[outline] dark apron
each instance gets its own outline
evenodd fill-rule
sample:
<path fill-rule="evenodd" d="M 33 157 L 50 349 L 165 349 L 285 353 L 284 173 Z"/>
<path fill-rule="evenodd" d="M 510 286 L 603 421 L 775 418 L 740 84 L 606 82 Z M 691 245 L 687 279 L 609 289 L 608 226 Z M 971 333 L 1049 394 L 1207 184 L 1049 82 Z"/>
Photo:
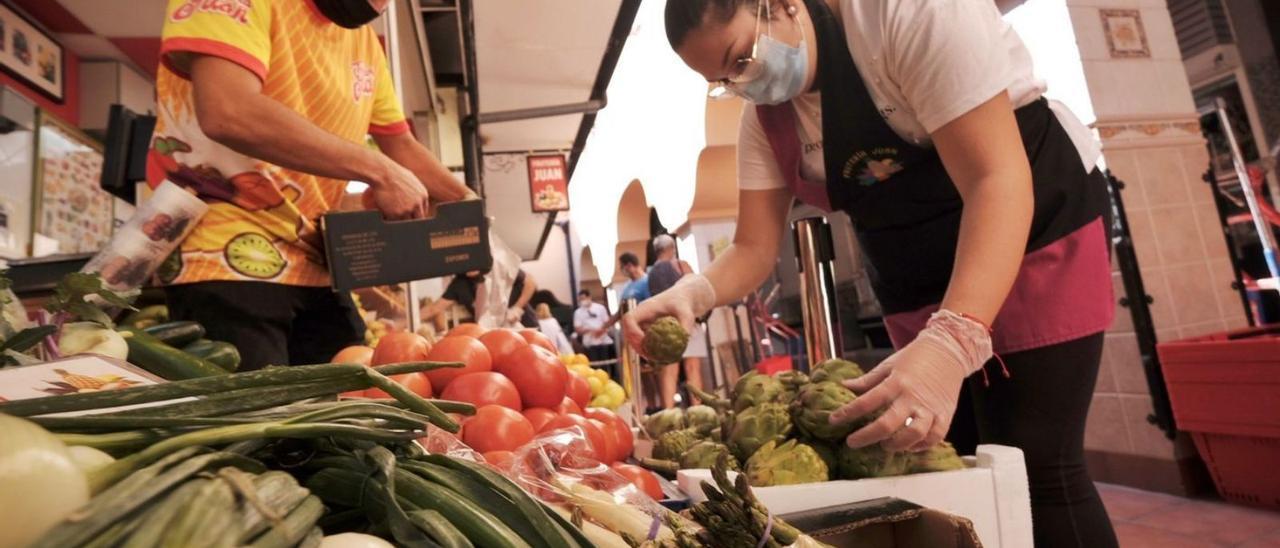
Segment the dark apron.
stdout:
<path fill-rule="evenodd" d="M 818 190 L 800 180 L 798 151 L 780 150 L 785 139 L 769 139 L 784 175 L 799 199 L 844 212 L 851 216 L 872 284 L 886 315 L 916 310 L 942 301 L 953 270 L 963 203 L 935 148 L 916 145 L 901 138 L 883 118 L 853 61 L 841 23 L 822 0 L 805 0 L 816 30 L 826 176 L 825 196 L 815 196 Z M 1035 209 L 1026 252 L 1032 252 L 1056 241 L 1104 215 L 1109 204 L 1104 183 L 1084 170 L 1076 147 L 1043 98 L 1016 110 L 1015 114 L 1025 149 L 1032 167 Z M 790 104 L 756 107 L 765 132 L 789 124 L 794 133 L 795 111 Z"/>

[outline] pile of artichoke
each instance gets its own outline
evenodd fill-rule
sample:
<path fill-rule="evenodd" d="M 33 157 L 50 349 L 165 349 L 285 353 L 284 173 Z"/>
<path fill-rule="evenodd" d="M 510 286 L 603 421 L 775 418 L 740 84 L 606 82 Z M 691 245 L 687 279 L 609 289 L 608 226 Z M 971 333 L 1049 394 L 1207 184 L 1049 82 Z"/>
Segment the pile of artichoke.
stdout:
<path fill-rule="evenodd" d="M 678 469 L 707 468 L 721 461 L 730 469 L 743 471 L 752 486 L 758 487 L 827 481 L 833 479 L 860 479 L 960 469 L 965 466 L 953 447 L 945 442 L 922 453 L 890 452 L 878 445 L 854 450 L 843 443 L 849 435 L 869 422 L 871 417 L 844 424 L 830 424 L 830 414 L 858 398 L 842 383 L 865 374 L 857 364 L 843 360 L 829 360 L 814 367 L 810 374 L 788 371 L 771 376 L 753 372 L 741 377 L 726 398 L 698 390 L 694 393 L 705 405 L 693 406 L 686 411 L 668 410 L 650 416 L 645 423 L 646 431 L 655 442 L 654 459 L 646 459 L 645 465 L 670 477 Z"/>

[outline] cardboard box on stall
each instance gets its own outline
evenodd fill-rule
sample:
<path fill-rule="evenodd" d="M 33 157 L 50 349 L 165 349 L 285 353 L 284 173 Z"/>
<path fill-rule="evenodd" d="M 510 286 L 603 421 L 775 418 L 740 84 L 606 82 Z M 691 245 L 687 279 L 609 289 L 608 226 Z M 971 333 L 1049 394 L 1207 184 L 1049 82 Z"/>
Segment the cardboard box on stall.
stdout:
<path fill-rule="evenodd" d="M 881 548 L 981 548 L 981 544 L 971 522 L 967 519 L 917 505 L 900 499 L 881 498 L 842 506 L 818 509 L 780 516 L 785 520 L 817 540 L 836 547 Z"/>

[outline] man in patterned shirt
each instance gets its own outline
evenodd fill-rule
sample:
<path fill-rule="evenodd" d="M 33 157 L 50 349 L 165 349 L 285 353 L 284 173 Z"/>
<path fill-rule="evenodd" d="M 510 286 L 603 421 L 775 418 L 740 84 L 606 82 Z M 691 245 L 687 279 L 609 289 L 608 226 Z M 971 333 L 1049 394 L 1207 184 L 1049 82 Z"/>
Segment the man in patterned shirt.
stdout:
<path fill-rule="evenodd" d="M 318 229 L 319 217 L 338 206 L 350 179 L 369 183 L 364 202 L 396 220 L 425 217 L 430 200 L 451 201 L 470 197 L 470 192 L 424 147 L 413 138 L 394 90 L 384 50 L 370 24 L 385 9 L 390 0 L 169 0 L 162 37 L 161 68 L 157 78 L 157 125 L 148 159 L 148 181 L 153 187 L 167 180 L 186 188 L 210 204 L 208 213 L 157 273 L 167 292 L 173 318 L 201 321 L 211 338 L 234 343 L 243 355 L 243 370 L 269 365 L 325 362 L 344 345 L 360 343 L 365 329 L 348 294 L 332 292 Z M 370 135 L 377 145 L 377 151 L 364 144 Z"/>

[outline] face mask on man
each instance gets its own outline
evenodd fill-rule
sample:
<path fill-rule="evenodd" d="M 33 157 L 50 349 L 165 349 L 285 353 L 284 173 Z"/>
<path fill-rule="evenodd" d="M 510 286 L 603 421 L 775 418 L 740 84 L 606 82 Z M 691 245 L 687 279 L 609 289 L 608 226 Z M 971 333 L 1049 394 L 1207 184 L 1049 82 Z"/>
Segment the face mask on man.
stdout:
<path fill-rule="evenodd" d="M 381 15 L 381 11 L 373 7 L 373 0 L 314 0 L 317 9 L 327 18 L 336 24 L 345 28 L 352 29 L 358 28 L 371 22 Z"/>

